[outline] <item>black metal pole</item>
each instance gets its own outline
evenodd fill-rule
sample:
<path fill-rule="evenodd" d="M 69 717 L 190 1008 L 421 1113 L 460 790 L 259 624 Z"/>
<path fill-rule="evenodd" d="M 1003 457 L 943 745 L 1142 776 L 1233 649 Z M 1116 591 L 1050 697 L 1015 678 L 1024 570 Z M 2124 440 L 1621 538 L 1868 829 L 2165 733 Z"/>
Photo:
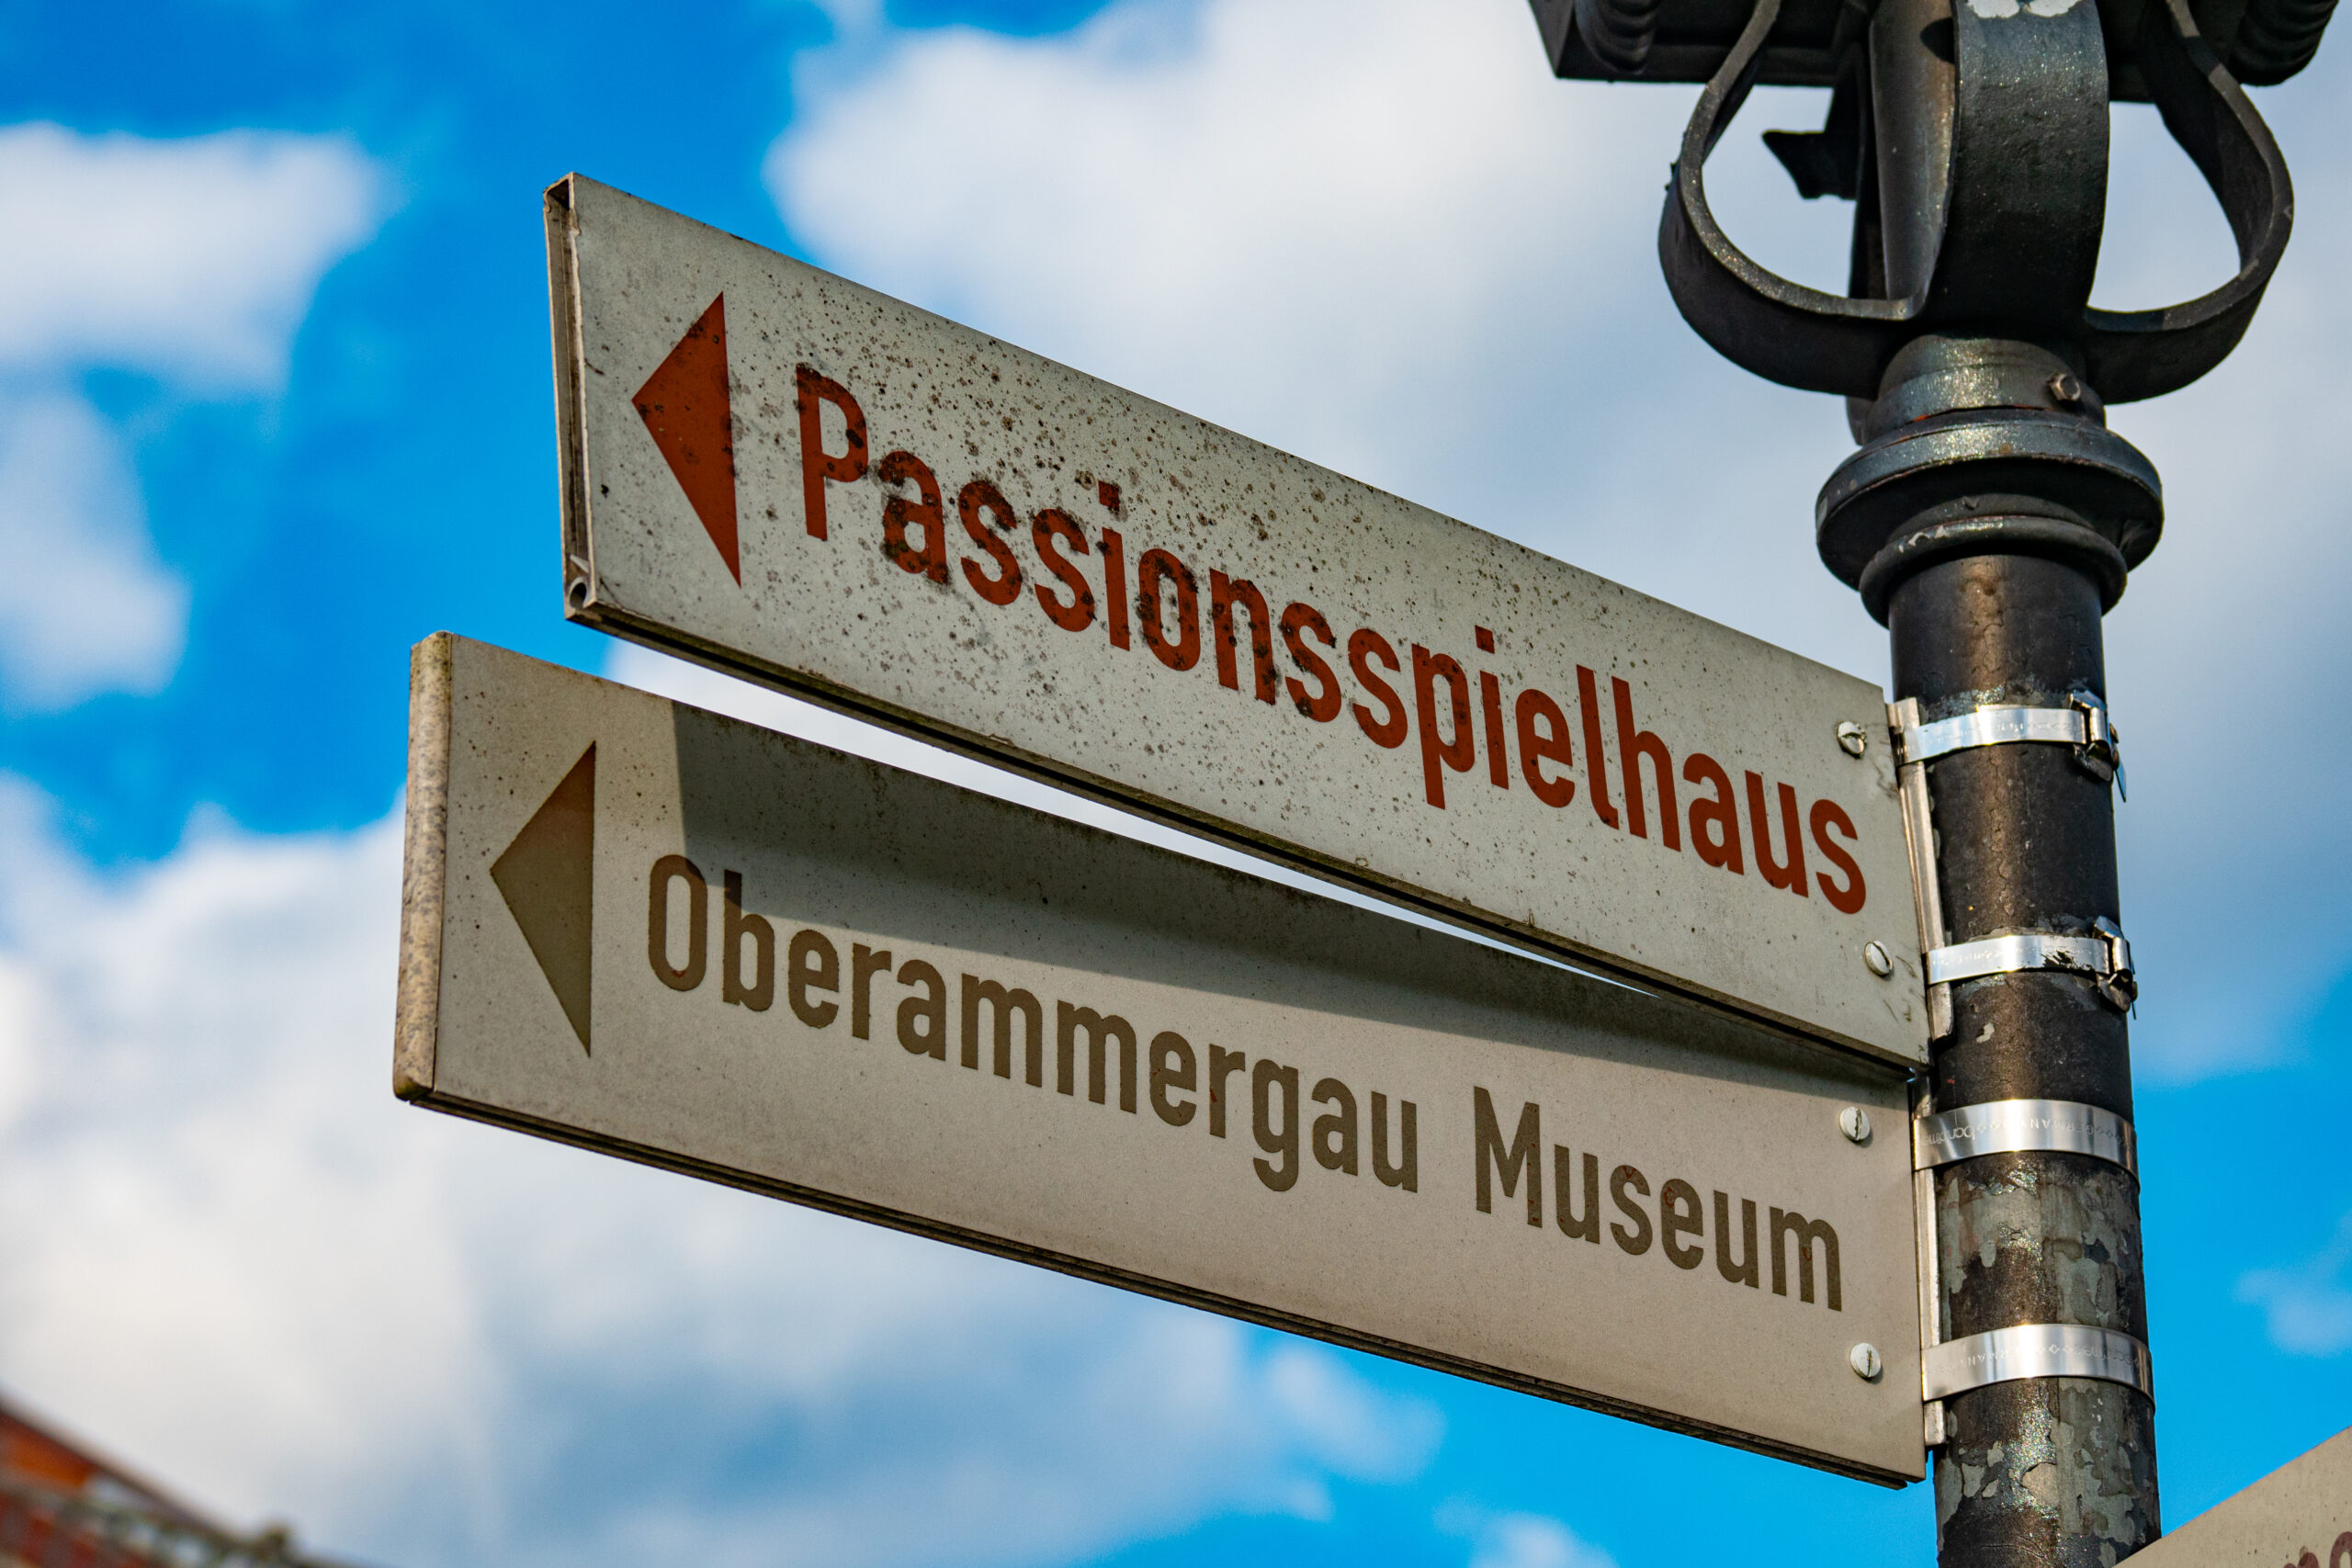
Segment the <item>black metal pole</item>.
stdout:
<path fill-rule="evenodd" d="M 1996 1382 L 1949 1399 L 1933 1472 L 1943 1568 L 2104 1568 L 2159 1534 L 2153 1403 L 2115 1382 L 2047 1376 Z M 2075 1153 L 2025 1152 L 1976 1156 L 1936 1171 L 1938 1300 L 1942 1341 L 2019 1325 L 2081 1325 L 2147 1338 L 2136 1180 L 2116 1165 Z M 1955 943 L 2015 931 L 2084 930 L 2097 916 L 2120 920 L 2109 788 L 2054 745 L 2006 745 L 1955 751 L 1930 763 L 1946 938 Z M 1894 688 L 1935 720 L 1989 702 L 2063 708 L 2076 692 L 2105 693 L 2098 586 L 2073 564 L 2034 556 L 1984 553 L 1934 564 L 1895 588 L 1890 604 Z M 2010 1100 L 2080 1102 L 2132 1118 L 2127 1021 L 2082 977 L 2041 970 L 1984 977 L 1953 987 L 1951 1032 L 1934 1055 L 1931 1105 L 1937 1111 Z"/>

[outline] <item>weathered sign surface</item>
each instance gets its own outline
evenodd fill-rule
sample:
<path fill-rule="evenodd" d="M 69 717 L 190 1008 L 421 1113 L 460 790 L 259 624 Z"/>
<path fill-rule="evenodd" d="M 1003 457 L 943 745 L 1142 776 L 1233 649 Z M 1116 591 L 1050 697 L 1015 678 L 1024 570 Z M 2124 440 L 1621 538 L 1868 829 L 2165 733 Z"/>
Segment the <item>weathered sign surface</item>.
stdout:
<path fill-rule="evenodd" d="M 1886 1483 L 1923 1473 L 1905 1092 L 1894 1068 L 1261 880 L 446 635 L 417 650 L 396 1089 L 423 1103 L 1319 1337 Z M 1857 1343 L 1881 1349 L 1884 1371 L 1865 1382 L 1849 1361 Z M 1875 1129 L 1857 1144 L 1839 1125 L 1846 1107 L 1864 1110 Z"/>
<path fill-rule="evenodd" d="M 2352 1431 L 2347 1429 L 2180 1528 L 2130 1559 L 2136 1568 L 2352 1568 Z"/>
<path fill-rule="evenodd" d="M 1392 898 L 1890 1058 L 1925 1060 L 1925 1023 L 1908 868 L 1877 688 L 831 276 L 575 176 L 548 194 L 569 611 L 574 616 L 1232 840 Z M 1531 507 L 1567 504 L 1556 480 L 1529 472 Z"/>

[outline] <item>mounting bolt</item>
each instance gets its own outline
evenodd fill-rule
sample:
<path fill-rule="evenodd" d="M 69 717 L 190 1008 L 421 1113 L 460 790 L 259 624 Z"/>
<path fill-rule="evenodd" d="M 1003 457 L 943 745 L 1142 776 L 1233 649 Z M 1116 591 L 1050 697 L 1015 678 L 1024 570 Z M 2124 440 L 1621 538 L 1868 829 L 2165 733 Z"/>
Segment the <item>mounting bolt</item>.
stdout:
<path fill-rule="evenodd" d="M 1850 1141 L 1858 1145 L 1865 1144 L 1871 1135 L 1871 1124 L 1866 1111 L 1861 1107 L 1849 1105 L 1841 1111 L 1838 1121 L 1839 1128 Z"/>
<path fill-rule="evenodd" d="M 1877 1382 L 1883 1371 L 1883 1361 L 1879 1349 L 1871 1343 L 1862 1342 L 1853 1346 L 1849 1351 L 1849 1363 L 1855 1374 L 1867 1382 Z"/>
<path fill-rule="evenodd" d="M 2079 379 L 2071 372 L 2062 370 L 2052 375 L 2046 384 L 2053 399 L 2059 403 L 2071 406 L 2078 403 L 2082 399 L 2083 388 Z"/>
<path fill-rule="evenodd" d="M 1867 746 L 1867 734 L 1861 725 L 1849 720 L 1838 723 L 1836 733 L 1838 745 L 1850 756 L 1860 758 L 1863 756 Z"/>
<path fill-rule="evenodd" d="M 1863 949 L 1863 956 L 1866 966 L 1873 975 L 1883 979 L 1890 976 L 1894 969 L 1894 962 L 1887 949 L 1878 941 L 1867 942 Z"/>

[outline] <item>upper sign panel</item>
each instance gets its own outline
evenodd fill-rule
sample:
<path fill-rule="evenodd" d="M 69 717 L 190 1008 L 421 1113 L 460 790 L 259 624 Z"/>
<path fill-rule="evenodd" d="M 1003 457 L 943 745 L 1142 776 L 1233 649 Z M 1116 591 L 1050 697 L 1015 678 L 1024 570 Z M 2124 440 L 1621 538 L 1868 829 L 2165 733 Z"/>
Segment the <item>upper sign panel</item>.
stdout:
<path fill-rule="evenodd" d="M 1916 931 L 1880 692 L 1874 686 L 576 175 L 548 197 L 570 614 L 1173 820 L 1417 907 L 1900 1062 L 1927 1057 Z"/>

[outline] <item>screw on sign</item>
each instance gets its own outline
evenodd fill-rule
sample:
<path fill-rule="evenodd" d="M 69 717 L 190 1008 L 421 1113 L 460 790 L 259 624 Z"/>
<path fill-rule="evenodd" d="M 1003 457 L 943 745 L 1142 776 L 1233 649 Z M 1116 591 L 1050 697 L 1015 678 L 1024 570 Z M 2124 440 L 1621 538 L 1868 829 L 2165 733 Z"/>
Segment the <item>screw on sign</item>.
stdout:
<path fill-rule="evenodd" d="M 2149 0 L 2132 24 L 2096 4 L 1885 0 L 1864 11 L 1756 0 L 1742 16 L 1694 0 L 1532 0 L 1549 62 L 1563 77 L 1704 82 L 1668 192 L 1659 250 L 1668 287 L 1690 325 L 1733 363 L 1787 386 L 1844 397 L 1858 450 L 1824 485 L 1815 516 L 1820 557 L 1891 632 L 1898 732 L 1941 739 L 1900 759 L 1933 1050 L 1921 1107 L 1923 1313 L 1940 1561 L 1949 1568 L 2119 1562 L 2161 1534 L 2126 1030 L 2136 985 L 2122 931 L 2111 813 L 2121 779 L 2106 716 L 2101 618 L 2158 540 L 2164 510 L 2154 466 L 2105 426 L 2105 405 L 2174 391 L 2220 364 L 2245 332 L 2287 243 L 2293 205 L 2284 162 L 2239 83 L 2278 83 L 2310 62 L 2333 7 L 2277 0 L 2224 7 Z M 2238 245 L 2238 272 L 2203 297 L 2163 310 L 2115 313 L 2088 305 L 2103 227 L 2110 99 L 2150 99 L 2220 199 Z M 1833 296 L 1777 277 L 1740 252 L 1709 209 L 1703 169 L 1723 133 L 1757 84 L 1831 88 L 1823 130 L 1765 135 L 1803 196 L 1855 201 L 1850 287 Z M 2290 1564 L 2316 1563 L 2318 1548 L 2291 1547 Z"/>

